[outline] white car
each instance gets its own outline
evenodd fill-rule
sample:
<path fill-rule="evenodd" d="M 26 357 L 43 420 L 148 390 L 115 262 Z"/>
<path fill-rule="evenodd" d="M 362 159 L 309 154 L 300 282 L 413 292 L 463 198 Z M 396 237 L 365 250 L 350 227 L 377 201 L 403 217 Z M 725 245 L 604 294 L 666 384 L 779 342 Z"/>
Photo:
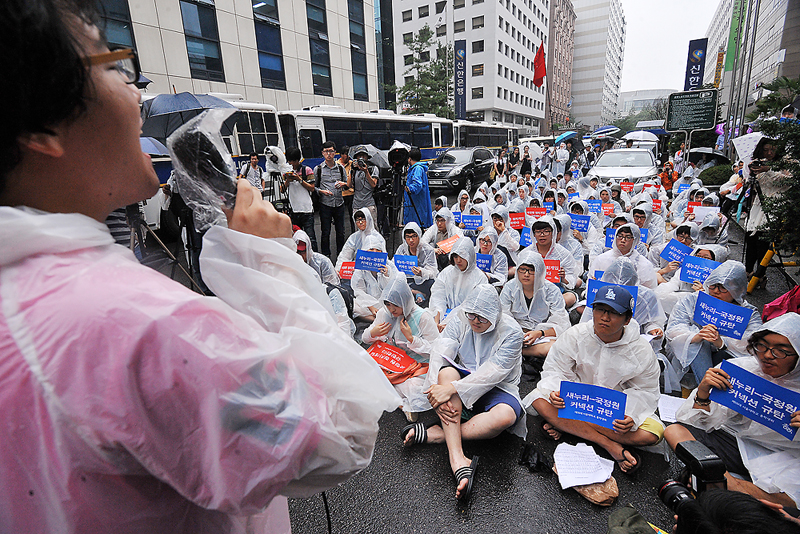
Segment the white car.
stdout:
<path fill-rule="evenodd" d="M 629 181 L 635 183 L 640 183 L 657 178 L 659 161 L 655 159 L 653 152 L 647 149 L 633 149 L 614 149 L 603 152 L 589 171 L 588 177 L 597 177 L 599 184 L 605 184 L 611 179 L 618 181 Z"/>

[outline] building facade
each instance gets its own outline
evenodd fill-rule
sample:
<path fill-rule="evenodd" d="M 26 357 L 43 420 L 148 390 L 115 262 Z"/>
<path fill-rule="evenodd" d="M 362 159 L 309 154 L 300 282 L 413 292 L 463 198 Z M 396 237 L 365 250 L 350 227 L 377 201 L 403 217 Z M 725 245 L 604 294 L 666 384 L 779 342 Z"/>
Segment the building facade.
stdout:
<path fill-rule="evenodd" d="M 139 56 L 143 74 L 153 82 L 147 87 L 147 93 L 165 93 L 178 92 L 239 94 L 249 101 L 271 104 L 282 110 L 322 104 L 337 105 L 351 111 L 365 111 L 378 108 L 378 83 L 374 8 L 371 0 L 101 0 L 105 10 L 106 30 L 110 44 L 135 48 Z"/>
<path fill-rule="evenodd" d="M 408 66 L 411 52 L 407 44 L 425 24 L 429 26 L 441 44 L 452 44 L 457 40 L 465 40 L 467 53 L 466 92 L 467 119 L 516 126 L 522 135 L 538 135 L 545 110 L 545 85 L 539 88 L 533 85 L 533 61 L 540 43 L 547 47 L 550 0 L 404 0 L 394 2 L 393 12 L 396 85 L 401 86 L 414 75 Z M 402 110 L 403 102 L 398 102 L 398 111 Z"/>
<path fill-rule="evenodd" d="M 667 100 L 670 94 L 681 91 L 678 89 L 656 89 L 654 90 L 648 90 L 630 91 L 620 93 L 618 109 L 620 117 L 624 117 L 637 114 L 647 108 L 651 107 L 659 100 Z"/>
<path fill-rule="evenodd" d="M 579 122 L 589 127 L 594 128 L 610 123 L 616 118 L 626 37 L 626 23 L 620 0 L 573 0 L 573 6 L 577 17 L 575 25 L 573 60 L 571 122 L 575 123 Z"/>
<path fill-rule="evenodd" d="M 568 121 L 572 97 L 572 83 L 574 39 L 576 16 L 571 0 L 550 0 L 550 19 L 548 52 L 547 59 L 547 75 L 549 91 L 545 109 L 545 128 L 552 128 L 553 124 L 565 126 Z"/>

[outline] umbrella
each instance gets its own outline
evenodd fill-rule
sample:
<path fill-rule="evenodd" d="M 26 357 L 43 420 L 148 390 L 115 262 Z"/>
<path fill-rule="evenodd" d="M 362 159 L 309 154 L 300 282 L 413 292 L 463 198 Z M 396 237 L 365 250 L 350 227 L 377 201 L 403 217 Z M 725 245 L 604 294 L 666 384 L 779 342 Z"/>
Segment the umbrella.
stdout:
<path fill-rule="evenodd" d="M 749 165 L 752 161 L 752 157 L 756 147 L 761 139 L 765 136 L 760 132 L 755 132 L 735 138 L 731 141 L 735 149 L 739 161 L 743 161 L 744 165 L 743 172 L 746 178 L 749 177 Z"/>
<path fill-rule="evenodd" d="M 144 89 L 153 81 L 144 76 L 145 75 L 140 74 L 138 80 L 133 84 L 139 89 Z"/>
<path fill-rule="evenodd" d="M 557 146 L 562 142 L 563 142 L 574 137 L 578 136 L 577 132 L 573 131 L 568 131 L 558 136 L 555 140 L 554 144 Z"/>
<path fill-rule="evenodd" d="M 703 154 L 711 154 L 718 163 L 730 163 L 730 160 L 721 152 L 708 147 L 701 147 L 689 150 L 689 161 L 697 163 L 703 158 Z"/>
<path fill-rule="evenodd" d="M 363 144 L 350 148 L 348 155 L 352 158 L 354 158 L 356 154 L 363 152 L 368 153 L 368 161 L 374 165 L 382 169 L 391 168 L 387 157 L 385 153 L 375 147 L 371 144 Z"/>
<path fill-rule="evenodd" d="M 168 155 L 168 151 L 166 146 L 158 140 L 151 137 L 140 137 L 140 144 L 143 152 L 147 154 L 154 155 Z"/>
<path fill-rule="evenodd" d="M 649 141 L 658 142 L 658 137 L 652 133 L 647 131 L 641 130 L 635 130 L 627 133 L 623 138 L 624 140 L 643 141 Z"/>
<path fill-rule="evenodd" d="M 619 132 L 621 130 L 617 127 L 612 125 L 606 125 L 608 126 L 603 126 L 594 131 L 591 135 L 591 137 L 607 136 L 612 135 Z"/>
<path fill-rule="evenodd" d="M 207 109 L 224 108 L 231 108 L 236 109 L 234 105 L 222 99 L 207 95 L 197 95 L 184 92 L 176 94 L 161 94 L 151 99 L 147 100 L 142 104 L 141 115 L 143 120 L 142 135 L 164 140 L 172 133 L 185 123 Z M 227 135 L 231 133 L 238 113 L 235 113 L 224 122 L 223 132 Z"/>
<path fill-rule="evenodd" d="M 526 142 L 520 147 L 523 151 L 526 146 L 528 147 L 531 158 L 535 161 L 542 158 L 542 151 L 541 147 L 537 144 L 533 142 Z"/>

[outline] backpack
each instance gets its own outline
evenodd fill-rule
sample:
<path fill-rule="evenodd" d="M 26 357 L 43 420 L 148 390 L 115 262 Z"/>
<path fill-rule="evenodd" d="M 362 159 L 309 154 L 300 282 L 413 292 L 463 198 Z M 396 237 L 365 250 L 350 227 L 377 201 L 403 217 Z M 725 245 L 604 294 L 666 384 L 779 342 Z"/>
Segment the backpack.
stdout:
<path fill-rule="evenodd" d="M 327 294 L 330 294 L 332 291 L 337 290 L 339 291 L 345 303 L 348 315 L 351 319 L 353 318 L 354 300 L 354 296 L 352 291 L 342 286 L 326 282 L 325 285 Z"/>
<path fill-rule="evenodd" d="M 315 182 L 315 188 L 319 188 L 321 183 L 321 170 L 322 164 L 317 165 L 314 170 Z M 338 168 L 340 173 L 341 181 L 346 182 L 345 173 L 344 169 L 342 165 L 336 162 L 336 167 Z"/>

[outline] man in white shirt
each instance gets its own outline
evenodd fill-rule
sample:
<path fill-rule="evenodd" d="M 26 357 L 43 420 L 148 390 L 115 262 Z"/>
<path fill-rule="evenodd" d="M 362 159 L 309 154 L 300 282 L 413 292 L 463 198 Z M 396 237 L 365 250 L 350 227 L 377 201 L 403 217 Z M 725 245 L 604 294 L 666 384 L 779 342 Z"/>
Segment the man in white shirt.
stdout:
<path fill-rule="evenodd" d="M 242 166 L 238 179 L 247 179 L 250 184 L 261 192 L 263 192 L 265 186 L 265 182 L 263 176 L 263 171 L 258 164 L 258 155 L 254 152 L 250 154 L 250 162 Z"/>
<path fill-rule="evenodd" d="M 318 251 L 314 224 L 313 204 L 311 194 L 315 188 L 313 171 L 308 167 L 300 163 L 301 153 L 298 148 L 294 147 L 286 151 L 287 162 L 292 166 L 293 171 L 284 175 L 284 181 L 281 187 L 282 194 L 288 190 L 289 199 L 292 211 L 291 218 L 293 224 L 299 227 L 309 236 L 314 253 Z"/>

